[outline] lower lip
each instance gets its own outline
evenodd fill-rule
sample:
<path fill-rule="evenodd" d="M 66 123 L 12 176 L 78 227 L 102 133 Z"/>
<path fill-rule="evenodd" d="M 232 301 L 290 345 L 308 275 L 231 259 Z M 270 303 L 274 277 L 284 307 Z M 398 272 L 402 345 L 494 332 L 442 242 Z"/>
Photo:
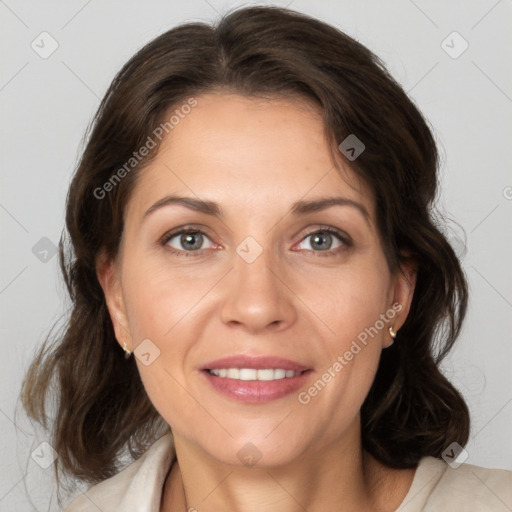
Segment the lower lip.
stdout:
<path fill-rule="evenodd" d="M 236 400 L 249 403 L 263 403 L 279 399 L 299 390 L 304 384 L 311 370 L 308 370 L 297 376 L 270 381 L 245 381 L 214 376 L 206 370 L 202 372 L 205 376 L 207 380 L 214 389 L 224 395 Z"/>

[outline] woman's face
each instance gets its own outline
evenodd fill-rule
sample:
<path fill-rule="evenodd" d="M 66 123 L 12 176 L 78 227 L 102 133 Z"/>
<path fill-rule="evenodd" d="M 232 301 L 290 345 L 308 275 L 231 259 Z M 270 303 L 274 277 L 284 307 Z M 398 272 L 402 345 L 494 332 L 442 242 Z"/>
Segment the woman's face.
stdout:
<path fill-rule="evenodd" d="M 273 466 L 289 463 L 308 454 L 319 454 L 335 444 L 350 446 L 359 439 L 359 412 L 376 373 L 382 349 L 390 344 L 389 326 L 399 329 L 405 319 L 412 291 L 406 279 L 391 274 L 377 232 L 374 199 L 367 188 L 346 165 L 337 171 L 327 146 L 321 115 L 314 107 L 285 100 L 257 100 L 223 93 L 199 96 L 197 106 L 181 118 L 164 141 L 155 160 L 142 171 L 125 213 L 125 224 L 119 257 L 113 266 L 99 272 L 118 340 L 134 350 L 140 374 L 151 401 L 173 430 L 174 435 L 225 463 Z"/>

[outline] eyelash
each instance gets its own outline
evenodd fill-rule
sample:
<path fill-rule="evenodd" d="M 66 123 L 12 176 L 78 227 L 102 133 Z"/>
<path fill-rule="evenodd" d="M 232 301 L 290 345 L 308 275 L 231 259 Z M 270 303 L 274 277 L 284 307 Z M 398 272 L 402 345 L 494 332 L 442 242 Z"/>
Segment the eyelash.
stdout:
<path fill-rule="evenodd" d="M 312 252 L 319 256 L 331 256 L 336 255 L 340 252 L 349 248 L 353 245 L 351 238 L 343 232 L 328 226 L 318 228 L 304 236 L 300 241 L 301 243 L 307 238 L 318 233 L 328 233 L 335 236 L 343 245 L 333 250 L 319 251 L 307 250 Z M 201 234 L 207 237 L 209 236 L 201 230 L 196 228 L 186 227 L 176 231 L 166 233 L 160 240 L 160 244 L 173 254 L 179 256 L 191 257 L 203 255 L 203 251 L 207 249 L 193 251 L 177 250 L 167 245 L 170 240 L 178 235 L 189 234 Z"/>

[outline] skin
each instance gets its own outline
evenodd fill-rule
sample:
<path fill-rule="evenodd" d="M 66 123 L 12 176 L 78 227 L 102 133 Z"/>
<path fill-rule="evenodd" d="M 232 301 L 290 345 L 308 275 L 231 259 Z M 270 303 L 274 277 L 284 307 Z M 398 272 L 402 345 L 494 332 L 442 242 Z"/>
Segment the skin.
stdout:
<path fill-rule="evenodd" d="M 414 269 L 406 266 L 401 274 L 389 270 L 376 225 L 374 197 L 342 159 L 334 163 L 325 139 L 320 111 L 303 100 L 285 99 L 262 100 L 224 93 L 199 95 L 197 106 L 169 133 L 152 163 L 142 172 L 125 211 L 125 226 L 119 254 L 115 261 L 100 260 L 98 271 L 119 344 L 133 350 L 148 338 L 161 353 L 149 366 L 136 361 L 149 398 L 173 430 L 178 461 L 169 472 L 164 486 L 161 510 L 256 511 L 395 511 L 408 491 L 415 471 L 386 468 L 361 449 L 360 409 L 374 379 L 381 351 L 391 343 L 387 325 L 306 405 L 300 403 L 296 392 L 268 403 L 248 404 L 221 395 L 209 385 L 199 369 L 207 362 L 233 354 L 277 356 L 297 361 L 312 369 L 305 391 L 350 348 L 352 341 L 398 302 L 403 309 L 390 323 L 396 332 L 406 319 L 414 288 Z M 170 193 L 217 202 L 225 214 L 220 219 L 173 203 L 143 215 L 154 203 Z M 336 196 L 361 204 L 368 218 L 356 206 L 344 205 L 299 215 L 287 213 L 294 202 Z M 163 235 L 184 225 L 203 231 L 195 251 L 178 235 L 161 243 Z M 254 238 L 264 251 L 253 263 L 247 263 L 235 250 L 248 235 Z M 244 466 L 236 453 L 250 441 L 262 455 L 254 467 Z M 320 248 L 314 236 L 326 226 L 340 230 L 349 243 L 333 236 Z"/>

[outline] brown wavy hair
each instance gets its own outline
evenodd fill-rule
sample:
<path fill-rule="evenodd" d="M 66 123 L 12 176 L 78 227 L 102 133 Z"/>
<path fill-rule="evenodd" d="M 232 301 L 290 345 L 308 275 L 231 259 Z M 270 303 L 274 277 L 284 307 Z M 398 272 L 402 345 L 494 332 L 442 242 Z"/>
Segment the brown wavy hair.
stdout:
<path fill-rule="evenodd" d="M 144 145 L 157 126 L 169 118 L 170 110 L 205 92 L 219 91 L 270 98 L 287 96 L 312 101 L 322 109 L 326 136 L 337 158 L 343 158 L 337 146 L 351 133 L 365 143 L 365 151 L 349 165 L 372 190 L 376 201 L 378 227 L 390 269 L 397 272 L 407 253 L 417 263 L 417 281 L 410 313 L 393 346 L 383 351 L 376 377 L 361 410 L 363 447 L 385 465 L 395 468 L 413 468 L 424 455 L 438 457 L 453 440 L 464 446 L 469 436 L 469 411 L 462 397 L 439 370 L 439 364 L 458 336 L 467 306 L 467 283 L 459 261 L 442 232 L 435 211 L 439 160 L 435 142 L 427 122 L 378 57 L 358 42 L 326 23 L 291 10 L 274 7 L 249 7 L 226 14 L 217 24 L 187 23 L 167 31 L 139 50 L 115 76 L 86 134 L 88 140 L 69 188 L 66 209 L 66 228 L 60 240 L 60 265 L 73 307 L 62 334 L 48 337 L 29 368 L 22 387 L 22 402 L 29 415 L 51 431 L 53 448 L 58 452 L 57 475 L 64 474 L 93 484 L 119 472 L 123 453 L 136 459 L 161 433 L 165 424 L 146 395 L 133 357 L 127 360 L 119 347 L 96 272 L 100 250 L 110 258 L 116 257 L 123 231 L 123 213 L 138 176 L 158 152 L 154 150 L 99 200 L 97 191 Z"/>

